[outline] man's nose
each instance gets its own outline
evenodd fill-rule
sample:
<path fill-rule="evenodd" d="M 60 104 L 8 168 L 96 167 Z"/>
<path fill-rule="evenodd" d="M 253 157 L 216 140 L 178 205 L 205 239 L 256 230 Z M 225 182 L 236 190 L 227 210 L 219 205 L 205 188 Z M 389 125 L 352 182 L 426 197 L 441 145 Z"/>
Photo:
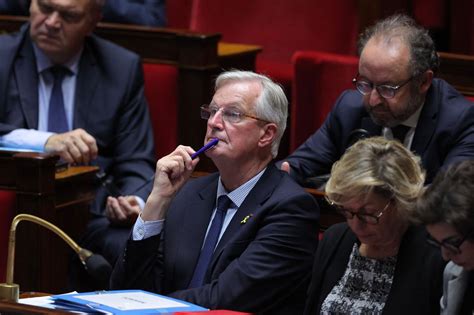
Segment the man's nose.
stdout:
<path fill-rule="evenodd" d="M 368 95 L 368 103 L 370 107 L 374 107 L 380 104 L 383 100 L 376 88 L 373 88 L 369 94 Z"/>
<path fill-rule="evenodd" d="M 58 12 L 57 11 L 53 11 L 53 12 L 49 14 L 45 22 L 47 26 L 52 27 L 59 28 L 61 24 L 61 18 Z"/>
<path fill-rule="evenodd" d="M 208 119 L 208 125 L 212 128 L 222 129 L 224 124 L 222 112 L 221 110 L 218 110 L 215 114 Z"/>

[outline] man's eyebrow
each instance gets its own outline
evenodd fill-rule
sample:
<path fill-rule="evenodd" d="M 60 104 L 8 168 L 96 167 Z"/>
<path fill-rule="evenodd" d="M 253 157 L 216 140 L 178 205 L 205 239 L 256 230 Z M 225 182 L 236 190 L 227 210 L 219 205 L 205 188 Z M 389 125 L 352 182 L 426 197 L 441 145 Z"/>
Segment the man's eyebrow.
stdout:
<path fill-rule="evenodd" d="M 234 102 L 221 104 L 221 105 L 214 103 L 216 102 L 212 102 L 208 105 L 210 106 L 225 107 L 236 107 L 240 109 L 241 107 L 242 109 L 242 105 L 238 103 Z"/>
<path fill-rule="evenodd" d="M 359 76 L 358 76 L 361 81 L 364 81 L 371 84 L 379 86 L 384 85 L 389 86 L 393 86 L 391 87 L 398 85 L 398 82 L 390 81 L 387 80 L 380 83 L 376 83 L 373 81 L 369 80 L 366 76 L 359 74 Z"/>

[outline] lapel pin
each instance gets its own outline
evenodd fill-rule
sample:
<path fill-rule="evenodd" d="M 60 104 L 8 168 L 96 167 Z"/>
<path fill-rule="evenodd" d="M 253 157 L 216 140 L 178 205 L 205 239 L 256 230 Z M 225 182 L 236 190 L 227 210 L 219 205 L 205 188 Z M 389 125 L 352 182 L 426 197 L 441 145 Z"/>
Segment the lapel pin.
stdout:
<path fill-rule="evenodd" d="M 244 219 L 239 223 L 243 224 L 247 223 L 247 222 L 253 215 L 254 214 L 250 214 L 244 217 Z"/>

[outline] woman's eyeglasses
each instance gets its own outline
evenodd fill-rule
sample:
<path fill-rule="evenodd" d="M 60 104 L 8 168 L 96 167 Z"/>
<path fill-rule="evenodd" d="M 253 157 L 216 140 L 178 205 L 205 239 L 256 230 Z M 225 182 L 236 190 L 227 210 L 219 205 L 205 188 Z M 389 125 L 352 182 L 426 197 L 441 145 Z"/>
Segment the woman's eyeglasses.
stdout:
<path fill-rule="evenodd" d="M 358 212 L 354 212 L 334 203 L 331 200 L 327 199 L 328 203 L 332 206 L 339 212 L 347 219 L 352 219 L 356 216 L 359 220 L 365 223 L 375 225 L 379 223 L 380 218 L 388 208 L 392 200 L 392 198 L 390 198 L 387 203 L 382 210 L 379 211 L 375 214 L 371 214 L 365 213 L 365 212 L 364 208 L 360 208 Z"/>

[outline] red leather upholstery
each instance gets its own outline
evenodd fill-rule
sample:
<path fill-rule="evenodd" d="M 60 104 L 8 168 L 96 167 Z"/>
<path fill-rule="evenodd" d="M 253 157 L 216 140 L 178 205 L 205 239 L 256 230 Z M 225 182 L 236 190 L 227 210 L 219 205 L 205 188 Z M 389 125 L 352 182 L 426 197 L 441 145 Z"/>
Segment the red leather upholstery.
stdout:
<path fill-rule="evenodd" d="M 312 51 L 299 51 L 294 54 L 292 59 L 294 66 L 294 74 L 292 104 L 290 116 L 291 121 L 290 126 L 290 153 L 294 150 L 320 127 L 341 92 L 352 87 L 352 78 L 357 74 L 358 68 L 358 58 L 354 56 L 342 55 Z"/>
<path fill-rule="evenodd" d="M 6 265 L 8 249 L 8 242 L 10 226 L 15 213 L 14 212 L 16 200 L 14 192 L 8 191 L 0 191 L 0 282 L 5 282 L 6 272 Z"/>
<path fill-rule="evenodd" d="M 412 5 L 413 15 L 415 19 L 419 24 L 428 29 L 436 29 L 440 30 L 446 28 L 446 19 L 448 13 L 446 9 L 446 0 L 413 0 Z"/>
<path fill-rule="evenodd" d="M 191 11 L 193 0 L 170 0 L 172 1 L 167 1 L 166 5 L 167 23 L 167 27 L 174 28 L 189 29 L 190 21 Z"/>
<path fill-rule="evenodd" d="M 144 70 L 145 86 L 145 94 L 148 101 L 154 137 L 156 156 L 159 158 L 171 152 L 177 145 L 177 89 L 178 71 L 176 67 L 170 65 L 145 63 L 143 66 Z"/>
<path fill-rule="evenodd" d="M 456 1 L 449 1 L 450 5 L 449 9 L 450 13 L 450 52 L 457 53 L 474 55 L 474 0 L 458 0 Z"/>
<path fill-rule="evenodd" d="M 286 1 L 262 0 L 235 0 L 231 1 L 215 0 L 193 0 L 190 28 L 195 31 L 206 32 L 217 32 L 222 33 L 223 41 L 239 43 L 262 45 L 263 49 L 257 60 L 257 71 L 268 74 L 274 79 L 290 88 L 292 77 L 291 55 L 297 50 L 320 50 L 337 53 L 348 54 L 356 54 L 356 40 L 358 28 L 357 15 L 357 1 L 353 0 L 290 0 Z"/>

